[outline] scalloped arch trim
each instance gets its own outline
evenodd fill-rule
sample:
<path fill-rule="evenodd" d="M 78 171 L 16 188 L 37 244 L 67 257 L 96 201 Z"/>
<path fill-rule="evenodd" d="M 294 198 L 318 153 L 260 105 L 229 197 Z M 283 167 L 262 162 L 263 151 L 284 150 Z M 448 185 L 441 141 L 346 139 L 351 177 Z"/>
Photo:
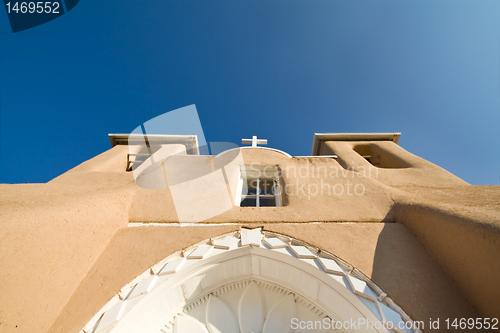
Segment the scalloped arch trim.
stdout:
<path fill-rule="evenodd" d="M 353 318 L 371 322 L 372 326 L 363 327 L 362 332 L 420 332 L 411 319 L 377 286 L 359 271 L 339 258 L 299 240 L 258 228 L 254 229 L 244 229 L 201 242 L 185 250 L 172 254 L 147 270 L 120 290 L 82 329 L 81 333 L 137 332 L 166 333 L 183 332 L 192 328 L 193 332 L 232 332 L 237 333 L 250 327 L 249 331 L 267 333 L 277 329 L 281 332 L 305 332 L 304 330 L 281 327 L 292 316 L 304 316 L 308 318 L 330 319 L 336 322 L 345 322 Z M 342 332 L 359 330 L 341 329 Z"/>

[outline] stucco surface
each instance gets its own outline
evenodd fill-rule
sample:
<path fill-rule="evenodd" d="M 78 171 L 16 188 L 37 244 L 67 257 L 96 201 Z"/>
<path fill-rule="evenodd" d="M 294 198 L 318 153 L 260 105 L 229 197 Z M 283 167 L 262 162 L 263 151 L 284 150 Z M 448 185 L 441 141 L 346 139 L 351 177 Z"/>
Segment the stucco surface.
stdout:
<path fill-rule="evenodd" d="M 405 224 L 414 232 L 430 252 L 453 279 L 466 296 L 480 311 L 483 316 L 490 317 L 500 317 L 500 285 L 496 282 L 500 274 L 500 186 L 478 186 L 464 185 L 442 188 L 419 187 L 412 185 L 398 187 L 404 191 L 395 196 L 394 215 L 397 221 Z"/>
<path fill-rule="evenodd" d="M 0 332 L 46 332 L 53 323 L 94 263 L 104 250 L 117 230 L 127 225 L 128 217 L 127 213 L 135 186 L 132 175 L 124 172 L 124 146 L 107 151 L 91 160 L 85 162 L 46 184 L 0 185 L 0 291 Z"/>
<path fill-rule="evenodd" d="M 216 223 L 237 221 L 253 223 L 289 221 L 294 222 L 329 221 L 393 221 L 390 211 L 393 201 L 391 197 L 391 188 L 381 185 L 377 179 L 376 170 L 369 174 L 362 171 L 346 170 L 332 158 L 290 158 L 278 152 L 265 149 L 243 149 L 241 153 L 240 165 L 279 165 L 283 172 L 283 181 L 286 187 L 286 204 L 282 207 L 273 207 L 259 208 L 235 206 L 202 221 Z M 131 222 L 179 222 L 178 216 L 170 212 L 183 208 L 175 204 L 170 189 L 163 191 L 137 191 L 129 214 Z M 221 191 L 215 193 L 213 183 L 200 181 L 194 177 L 185 177 L 188 181 L 177 186 L 192 187 L 189 179 L 194 178 L 191 182 L 198 181 L 195 190 L 202 201 L 204 197 L 219 197 L 221 201 L 235 198 L 235 185 L 231 183 L 221 187 Z M 182 162 L 177 163 L 180 173 L 190 169 L 193 175 L 202 174 L 195 166 L 201 166 L 197 157 L 185 156 Z M 192 213 L 198 210 L 211 210 L 211 205 L 196 205 L 196 200 L 189 208 Z M 185 197 L 177 198 L 178 201 L 185 202 L 192 200 L 193 193 L 189 191 Z M 231 178 L 238 178 L 238 172 L 233 173 Z M 216 169 L 218 161 L 214 159 L 213 163 Z M 233 169 L 239 170 L 239 165 L 234 165 Z M 160 201 L 166 203 L 158 207 Z M 226 173 L 231 174 L 231 169 Z"/>
<path fill-rule="evenodd" d="M 376 283 L 414 319 L 427 321 L 431 318 L 456 318 L 478 316 L 477 312 L 463 296 L 451 280 L 433 259 L 408 228 L 401 224 L 391 223 L 381 223 L 293 224 L 273 224 L 264 225 L 265 230 L 277 232 L 308 242 L 340 257 L 360 270 Z M 239 229 L 241 226 L 210 226 L 177 227 L 173 226 L 157 227 L 133 227 L 120 230 L 113 239 L 77 290 L 49 332 L 76 332 L 110 299 L 125 285 L 148 268 L 174 252 L 195 244 L 202 240 Z"/>
<path fill-rule="evenodd" d="M 369 163 L 352 149 L 352 143 L 324 144 L 339 155 L 339 162 L 329 158 L 290 158 L 277 152 L 261 149 L 243 149 L 245 164 L 255 163 L 295 167 L 296 175 L 285 168 L 284 179 L 287 183 L 320 184 L 320 177 L 312 177 L 311 168 L 306 178 L 298 174 L 300 167 L 332 167 L 349 171 L 323 180 L 333 186 L 351 181 L 365 186 L 366 191 L 362 196 L 336 195 L 316 195 L 310 198 L 306 192 L 288 196 L 285 207 L 251 208 L 234 207 L 203 222 L 207 224 L 232 223 L 226 226 L 177 227 L 173 226 L 127 227 L 130 222 L 167 222 L 175 224 L 179 221 L 170 190 L 142 189 L 135 184 L 133 174 L 125 171 L 127 146 L 116 146 L 45 184 L 0 185 L 0 332 L 75 332 L 122 287 L 147 268 L 171 253 L 207 238 L 238 229 L 241 225 L 260 226 L 303 240 L 337 255 L 361 270 L 394 299 L 413 319 L 444 318 L 455 316 L 500 316 L 500 291 L 496 280 L 500 274 L 500 186 L 471 186 L 444 170 L 407 152 L 395 145 L 377 145 L 404 160 L 411 167 L 398 169 L 371 169 L 379 175 L 359 178 L 354 173 L 372 168 Z M 226 196 L 234 185 L 229 181 Z"/>
<path fill-rule="evenodd" d="M 216 227 L 135 227 L 122 229 L 115 235 L 106 249 L 91 269 L 48 332 L 79 332 L 91 317 L 128 283 L 151 266 L 171 254 L 182 249 L 195 244 L 205 239 L 240 229 L 235 226 Z"/>
<path fill-rule="evenodd" d="M 340 257 L 357 268 L 371 279 L 415 320 L 423 320 L 427 323 L 430 318 L 437 319 L 472 317 L 479 313 L 465 298 L 450 278 L 432 257 L 411 231 L 405 225 L 398 223 L 334 223 L 327 224 L 301 225 L 282 224 L 265 227 L 278 232 L 293 235 L 320 248 L 328 251 Z"/>
<path fill-rule="evenodd" d="M 343 167 L 358 170 L 362 168 L 379 170 L 377 179 L 382 183 L 391 186 L 406 185 L 413 184 L 423 186 L 445 186 L 466 185 L 467 183 L 461 179 L 436 165 L 417 156 L 407 151 L 400 146 L 390 141 L 369 142 L 365 141 L 355 142 L 337 142 L 329 141 L 322 145 L 320 155 L 329 155 L 336 154 L 338 157 L 338 161 Z M 381 160 L 385 160 L 385 165 L 390 166 L 398 166 L 397 168 L 391 167 L 374 167 L 364 158 L 360 154 L 354 150 L 358 146 L 366 146 L 370 147 L 371 153 L 381 156 Z"/>
<path fill-rule="evenodd" d="M 482 220 L 475 220 L 469 216 L 477 216 L 477 210 L 467 214 L 456 214 L 453 209 L 457 207 L 439 208 L 434 208 L 421 204 L 398 204 L 396 208 L 396 215 L 399 221 L 406 224 L 419 238 L 429 251 L 444 268 L 472 303 L 476 305 L 484 317 L 500 317 L 500 286 L 497 281 L 500 274 L 500 228 L 486 219 Z"/>
<path fill-rule="evenodd" d="M 130 198 L 129 191 L 95 191 L 85 188 L 63 188 L 48 184 L 46 185 L 0 185 L 0 235 L 1 239 L 0 256 L 0 332 L 44 332 L 49 328 L 92 265 L 106 247 L 116 230 L 127 225 L 126 205 Z"/>

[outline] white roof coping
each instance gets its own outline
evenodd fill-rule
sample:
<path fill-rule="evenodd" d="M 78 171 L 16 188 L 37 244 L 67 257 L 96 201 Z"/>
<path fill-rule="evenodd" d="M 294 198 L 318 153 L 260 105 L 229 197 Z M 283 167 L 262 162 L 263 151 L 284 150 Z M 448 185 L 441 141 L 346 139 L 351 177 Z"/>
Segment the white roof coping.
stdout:
<path fill-rule="evenodd" d="M 312 149 L 311 156 L 318 156 L 321 148 L 321 144 L 326 141 L 392 141 L 397 144 L 402 133 L 398 132 L 392 133 L 315 133 L 314 136 Z"/>
<path fill-rule="evenodd" d="M 171 144 L 184 144 L 189 152 L 191 149 L 195 155 L 199 155 L 199 148 L 197 135 L 175 135 L 153 134 L 117 134 L 109 133 L 108 136 L 112 147 L 119 145 L 144 145 L 147 139 L 148 144 L 152 145 Z"/>

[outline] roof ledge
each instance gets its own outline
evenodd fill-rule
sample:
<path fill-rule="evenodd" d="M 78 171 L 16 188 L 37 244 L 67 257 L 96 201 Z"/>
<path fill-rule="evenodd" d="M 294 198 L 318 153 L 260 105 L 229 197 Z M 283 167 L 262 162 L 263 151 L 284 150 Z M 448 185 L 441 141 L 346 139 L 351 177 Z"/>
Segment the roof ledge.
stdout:
<path fill-rule="evenodd" d="M 119 145 L 152 145 L 175 144 L 184 144 L 188 151 L 192 151 L 192 154 L 198 155 L 200 154 L 199 150 L 198 141 L 197 135 L 177 135 L 147 134 L 108 134 L 109 139 L 112 147 Z"/>
<path fill-rule="evenodd" d="M 322 143 L 326 141 L 391 141 L 398 144 L 401 133 L 396 132 L 394 133 L 315 133 L 314 136 L 312 149 L 311 156 L 319 156 L 319 151 L 320 153 Z"/>

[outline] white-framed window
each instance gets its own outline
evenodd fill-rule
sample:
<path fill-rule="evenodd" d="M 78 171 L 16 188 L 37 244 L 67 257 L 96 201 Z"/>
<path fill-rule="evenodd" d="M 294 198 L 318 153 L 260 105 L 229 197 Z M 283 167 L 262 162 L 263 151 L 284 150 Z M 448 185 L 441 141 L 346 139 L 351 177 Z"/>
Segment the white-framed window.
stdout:
<path fill-rule="evenodd" d="M 278 166 L 258 166 L 253 165 L 249 166 L 242 166 L 240 169 L 240 175 L 237 188 L 236 205 L 242 207 L 273 207 L 282 206 L 282 191 L 280 183 L 280 174 Z"/>

